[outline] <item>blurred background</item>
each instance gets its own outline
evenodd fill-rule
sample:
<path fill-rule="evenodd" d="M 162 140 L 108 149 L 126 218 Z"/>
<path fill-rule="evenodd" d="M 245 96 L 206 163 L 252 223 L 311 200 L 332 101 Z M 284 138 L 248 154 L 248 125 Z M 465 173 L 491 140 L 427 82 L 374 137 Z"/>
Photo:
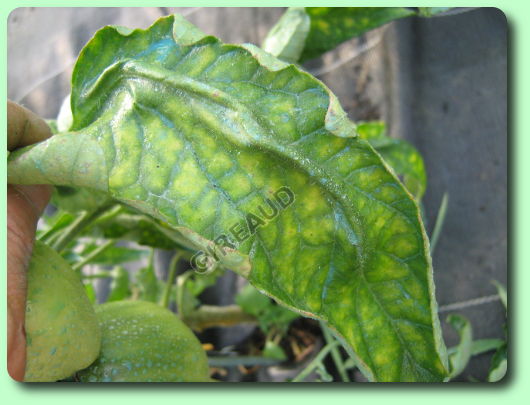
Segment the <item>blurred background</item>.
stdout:
<path fill-rule="evenodd" d="M 396 21 L 343 44 L 319 58 L 308 62 L 303 66 L 330 87 L 353 120 L 385 120 L 390 136 L 408 140 L 419 149 L 424 158 L 428 177 L 427 190 L 423 200 L 428 233 L 431 233 L 444 193 L 449 196 L 446 218 L 433 258 L 436 292 L 445 339 L 448 346 L 458 343 L 458 335 L 444 321 L 449 313 L 463 314 L 471 321 L 474 338 L 503 338 L 506 315 L 491 280 L 507 285 L 507 46 L 508 26 L 503 12 L 493 8 L 480 8 L 427 19 L 411 17 Z M 215 35 L 225 42 L 259 44 L 286 9 L 280 8 L 184 8 L 18 8 L 10 14 L 8 22 L 8 98 L 21 103 L 45 118 L 56 118 L 63 99 L 70 93 L 70 76 L 78 53 L 98 28 L 110 24 L 147 28 L 158 17 L 176 12 L 182 14 L 206 33 Z M 255 338 L 256 325 L 240 325 L 227 328 L 210 328 L 201 335 L 201 341 L 210 343 L 217 349 L 235 347 Z M 290 376 L 290 367 L 250 367 L 226 366 L 223 379 L 230 381 L 277 381 Z M 236 291 L 245 283 L 229 271 L 201 295 L 201 302 L 218 305 L 232 305 Z M 486 380 L 492 353 L 474 356 L 458 381 Z M 166 269 L 172 253 L 159 250 L 156 254 L 157 269 Z M 300 330 L 318 330 L 318 325 L 296 321 Z M 105 294 L 106 284 L 101 280 L 99 294 Z M 355 378 L 361 382 L 364 378 L 356 373 Z M 134 265 L 129 270 L 134 274 Z"/>

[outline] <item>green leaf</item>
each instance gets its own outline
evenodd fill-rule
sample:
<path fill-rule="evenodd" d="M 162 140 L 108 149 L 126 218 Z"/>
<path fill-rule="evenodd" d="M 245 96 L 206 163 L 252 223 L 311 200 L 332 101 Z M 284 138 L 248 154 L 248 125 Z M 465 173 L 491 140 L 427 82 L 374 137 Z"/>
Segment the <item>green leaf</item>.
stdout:
<path fill-rule="evenodd" d="M 111 286 L 111 290 L 106 302 L 119 301 L 123 300 L 130 297 L 131 294 L 130 287 L 129 273 L 121 266 L 116 266 L 111 272 L 113 279 Z"/>
<path fill-rule="evenodd" d="M 224 274 L 224 271 L 220 270 L 207 274 L 195 274 L 191 277 L 187 279 L 186 285 L 186 289 L 194 296 L 198 296 L 207 288 L 216 284 L 218 278 Z"/>
<path fill-rule="evenodd" d="M 135 249 L 119 246 L 110 246 L 100 253 L 93 257 L 90 263 L 102 266 L 112 266 L 118 264 L 139 260 L 147 254 L 146 250 Z M 91 244 L 85 248 L 81 255 L 86 256 L 96 249 L 98 245 Z"/>
<path fill-rule="evenodd" d="M 56 186 L 54 189 L 51 202 L 58 208 L 68 212 L 75 213 L 82 211 L 94 211 L 100 207 L 108 203 L 110 199 L 106 193 L 92 189 L 67 186 Z"/>
<path fill-rule="evenodd" d="M 392 138 L 385 135 L 386 127 L 383 121 L 374 121 L 372 122 L 362 122 L 358 123 L 357 130 L 361 138 L 367 140 L 371 144 L 402 180 L 405 186 L 417 200 L 420 200 L 424 193 L 426 188 L 426 174 L 423 159 L 420 153 L 410 144 L 404 140 Z"/>
<path fill-rule="evenodd" d="M 271 304 L 269 298 L 262 294 L 251 285 L 245 285 L 237 294 L 235 298 L 236 304 L 240 306 L 247 314 L 253 315 L 257 317 L 263 312 L 267 310 Z"/>
<path fill-rule="evenodd" d="M 50 129 L 52 134 L 57 134 L 59 131 L 57 125 L 57 120 L 53 119 L 47 119 L 49 120 L 45 120 Z"/>
<path fill-rule="evenodd" d="M 507 311 L 507 293 L 506 289 L 502 284 L 495 280 L 492 280 L 492 282 L 496 288 L 499 296 L 503 305 Z"/>
<path fill-rule="evenodd" d="M 429 17 L 437 15 L 437 14 L 445 12 L 451 9 L 451 7 L 419 7 L 419 15 L 423 17 Z"/>
<path fill-rule="evenodd" d="M 296 63 L 300 57 L 304 48 L 310 25 L 310 18 L 302 7 L 291 7 L 286 11 L 275 25 L 269 32 L 263 42 L 262 47 L 265 51 L 288 63 Z"/>
<path fill-rule="evenodd" d="M 162 18 L 147 30 L 126 30 L 109 26 L 99 31 L 80 54 L 72 76 L 73 131 L 57 135 L 41 143 L 13 152 L 8 159 L 9 183 L 41 182 L 95 188 L 170 225 L 193 250 L 213 251 L 220 265 L 248 278 L 256 288 L 296 312 L 325 321 L 340 336 L 368 379 L 382 381 L 443 381 L 446 377 L 446 355 L 438 321 L 428 243 L 417 204 L 367 141 L 360 139 L 334 95 L 314 77 L 252 46 L 225 45 L 212 36 L 205 36 L 178 15 Z"/>
<path fill-rule="evenodd" d="M 287 357 L 283 349 L 277 344 L 269 340 L 270 341 L 266 341 L 265 346 L 263 350 L 263 356 L 265 357 L 272 358 L 277 360 L 284 361 L 288 358 Z"/>
<path fill-rule="evenodd" d="M 42 217 L 44 226 L 42 230 L 37 230 L 37 239 L 41 240 L 44 242 L 51 240 L 59 234 L 63 230 L 69 226 L 75 219 L 75 216 L 70 213 L 61 210 L 57 210 L 54 214 L 50 215 L 46 215 L 46 214 Z"/>
<path fill-rule="evenodd" d="M 506 374 L 507 370 L 507 344 L 500 347 L 493 357 L 492 360 L 488 377 L 488 382 L 497 382 L 504 378 Z"/>
<path fill-rule="evenodd" d="M 97 236 L 101 236 L 108 239 L 122 239 L 132 241 L 144 246 L 148 246 L 161 249 L 172 250 L 181 246 L 185 241 L 180 234 L 166 225 L 149 217 L 135 213 L 131 209 L 112 217 L 108 220 L 98 221 L 94 226 L 89 229 L 89 234 Z"/>
<path fill-rule="evenodd" d="M 464 316 L 452 314 L 447 317 L 447 322 L 451 324 L 458 333 L 460 337 L 460 342 L 453 353 L 448 357 L 451 365 L 451 378 L 458 376 L 466 367 L 471 357 L 472 349 L 472 330 L 470 322 Z"/>
<path fill-rule="evenodd" d="M 249 284 L 239 291 L 235 298 L 235 302 L 247 313 L 256 317 L 262 330 L 266 333 L 274 326 L 280 333 L 286 332 L 290 322 L 300 316 L 298 312 L 294 312 L 274 304 L 270 299 L 259 292 L 256 288 Z"/>
<path fill-rule="evenodd" d="M 149 265 L 139 270 L 136 274 L 136 283 L 139 288 L 139 300 L 152 302 L 157 303 L 160 298 L 162 289 L 160 280 L 156 276 L 153 265 Z"/>
<path fill-rule="evenodd" d="M 70 101 L 71 95 L 66 96 L 61 105 L 59 113 L 56 121 L 57 127 L 57 131 L 60 132 L 68 131 L 72 125 L 73 119 L 72 112 L 70 107 L 71 99 Z"/>
<path fill-rule="evenodd" d="M 471 356 L 479 355 L 490 351 L 499 349 L 505 342 L 502 339 L 493 338 L 489 339 L 480 339 L 472 341 L 471 352 Z M 450 356 L 458 351 L 458 347 L 452 347 L 448 349 L 448 355 Z"/>
<path fill-rule="evenodd" d="M 96 293 L 94 288 L 91 282 L 89 282 L 84 284 L 85 291 L 89 300 L 92 304 L 96 304 Z"/>
<path fill-rule="evenodd" d="M 306 12 L 310 18 L 310 29 L 302 55 L 300 59 L 302 62 L 311 59 L 315 58 L 328 51 L 334 48 L 341 43 L 354 37 L 360 36 L 366 32 L 399 18 L 410 16 L 416 14 L 413 10 L 401 7 L 306 7 Z"/>

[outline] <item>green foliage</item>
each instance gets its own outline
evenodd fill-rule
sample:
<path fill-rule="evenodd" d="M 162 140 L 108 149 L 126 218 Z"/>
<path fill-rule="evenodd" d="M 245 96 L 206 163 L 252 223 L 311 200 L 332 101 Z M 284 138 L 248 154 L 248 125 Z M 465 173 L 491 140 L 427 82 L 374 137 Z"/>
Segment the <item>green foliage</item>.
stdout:
<path fill-rule="evenodd" d="M 107 194 L 101 192 L 96 190 L 85 188 L 77 188 L 66 186 L 55 186 L 52 196 L 52 204 L 62 210 L 72 213 L 77 213 L 81 211 L 93 211 L 106 204 L 110 201 Z"/>
<path fill-rule="evenodd" d="M 464 370 L 468 363 L 472 353 L 472 329 L 469 321 L 464 317 L 460 315 L 449 315 L 447 320 L 460 335 L 460 342 L 451 355 L 449 355 L 449 359 L 451 367 L 451 379 L 457 376 Z"/>
<path fill-rule="evenodd" d="M 492 360 L 489 372 L 488 379 L 489 382 L 497 382 L 503 379 L 506 374 L 507 370 L 507 342 L 499 348 L 493 357 Z"/>
<path fill-rule="evenodd" d="M 159 301 L 161 297 L 162 288 L 160 279 L 159 281 L 156 276 L 154 268 L 152 261 L 145 267 L 139 270 L 136 276 L 136 284 L 139 290 L 139 299 L 143 301 L 153 302 L 155 303 Z"/>
<path fill-rule="evenodd" d="M 119 246 L 112 246 L 105 249 L 105 250 L 91 258 L 90 264 L 97 264 L 101 266 L 111 266 L 115 265 L 139 260 L 147 254 L 147 250 L 136 249 Z M 90 242 L 82 251 L 81 256 L 85 256 L 90 254 L 97 249 L 98 245 Z"/>
<path fill-rule="evenodd" d="M 505 309 L 507 310 L 507 293 L 506 289 L 502 284 L 495 280 L 492 281 L 492 282 L 496 288 L 498 294 Z"/>
<path fill-rule="evenodd" d="M 317 57 L 329 50 L 333 49 L 341 43 L 347 40 L 361 35 L 368 31 L 378 27 L 396 19 L 410 16 L 416 14 L 413 10 L 401 7 L 306 7 L 306 11 L 309 16 L 311 21 L 309 34 L 308 34 L 305 47 L 300 60 L 303 61 Z"/>
<path fill-rule="evenodd" d="M 392 138 L 386 135 L 386 127 L 383 121 L 374 121 L 372 122 L 359 122 L 357 128 L 360 138 L 365 139 L 370 143 L 402 180 L 405 186 L 416 199 L 420 200 L 424 193 L 426 188 L 426 173 L 422 156 L 411 144 L 403 140 Z"/>
<path fill-rule="evenodd" d="M 269 32 L 262 44 L 262 49 L 282 60 L 289 63 L 295 63 L 299 60 L 306 43 L 306 39 L 309 32 L 310 22 L 310 18 L 303 8 L 297 7 L 290 7 L 283 15 L 277 23 Z"/>
<path fill-rule="evenodd" d="M 274 359 L 281 361 L 283 361 L 287 359 L 287 357 L 285 353 L 281 347 L 276 343 L 271 341 L 266 341 L 265 346 L 262 353 L 264 357 L 266 357 Z"/>
<path fill-rule="evenodd" d="M 251 285 L 246 285 L 236 296 L 235 301 L 245 312 L 256 317 L 262 330 L 266 333 L 273 327 L 281 333 L 285 333 L 291 321 L 299 317 L 299 314 L 286 309 L 275 304 L 266 296 L 262 294 L 255 288 Z"/>
<path fill-rule="evenodd" d="M 147 30 L 129 30 L 110 26 L 100 30 L 82 51 L 74 69 L 72 81 L 72 101 L 73 123 L 69 131 L 39 144 L 18 150 L 9 156 L 8 171 L 9 183 L 44 183 L 96 189 L 169 225 L 187 248 L 207 251 L 219 236 L 248 221 L 248 214 L 267 206 L 273 194 L 285 186 L 295 197 L 291 205 L 239 244 L 219 258 L 222 266 L 236 271 L 276 301 L 304 315 L 324 320 L 344 341 L 368 379 L 380 381 L 443 381 L 447 375 L 445 350 L 439 329 L 428 244 L 417 204 L 369 143 L 360 137 L 331 92 L 321 82 L 292 65 L 287 65 L 253 46 L 224 45 L 216 38 L 204 35 L 182 18 L 172 16 L 161 19 Z"/>
<path fill-rule="evenodd" d="M 127 271 L 121 266 L 117 266 L 111 271 L 111 275 L 113 279 L 110 289 L 110 293 L 106 301 L 107 302 L 120 301 L 129 298 L 131 295 L 129 275 Z"/>
<path fill-rule="evenodd" d="M 431 17 L 436 15 L 447 11 L 451 9 L 450 7 L 419 7 L 418 10 L 419 15 L 423 17 Z"/>

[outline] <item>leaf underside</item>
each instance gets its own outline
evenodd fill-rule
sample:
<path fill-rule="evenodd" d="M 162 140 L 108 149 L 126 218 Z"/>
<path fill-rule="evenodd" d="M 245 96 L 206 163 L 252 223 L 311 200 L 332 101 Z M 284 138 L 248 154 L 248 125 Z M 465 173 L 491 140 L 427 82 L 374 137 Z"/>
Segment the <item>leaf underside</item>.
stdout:
<path fill-rule="evenodd" d="M 284 185 L 294 193 L 295 201 L 221 259 L 223 265 L 247 277 L 256 288 L 297 312 L 326 321 L 346 345 L 367 378 L 377 381 L 443 381 L 446 377 L 446 356 L 439 328 L 427 240 L 415 201 L 368 143 L 356 136 L 355 128 L 328 89 L 315 78 L 251 46 L 228 45 L 202 33 L 178 15 L 158 20 L 149 30 L 128 30 L 111 26 L 101 29 L 81 52 L 72 77 L 72 100 L 73 123 L 71 131 L 11 154 L 8 169 L 9 183 L 47 183 L 95 188 L 171 225 L 194 249 L 206 249 L 219 235 L 229 235 L 234 225 L 245 228 L 248 213 L 271 212 L 268 202 Z"/>

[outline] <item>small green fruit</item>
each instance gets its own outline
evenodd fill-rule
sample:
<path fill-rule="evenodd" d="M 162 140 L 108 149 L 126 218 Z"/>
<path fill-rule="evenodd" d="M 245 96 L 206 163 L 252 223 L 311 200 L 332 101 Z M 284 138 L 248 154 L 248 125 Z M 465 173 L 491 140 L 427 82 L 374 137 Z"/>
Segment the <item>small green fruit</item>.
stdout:
<path fill-rule="evenodd" d="M 153 303 L 140 301 L 120 301 L 99 305 L 96 309 L 102 332 L 102 345 L 100 357 L 88 368 L 78 373 L 80 380 L 85 382 L 210 382 L 206 355 L 199 341 L 190 329 L 170 311 Z"/>
<path fill-rule="evenodd" d="M 41 242 L 36 240 L 27 274 L 28 282 L 25 325 L 26 337 L 26 366 L 24 380 L 30 382 L 50 382 L 66 378 L 91 364 L 98 356 L 101 340 L 101 334 L 93 307 L 87 297 L 82 283 L 78 275 L 56 251 Z"/>

